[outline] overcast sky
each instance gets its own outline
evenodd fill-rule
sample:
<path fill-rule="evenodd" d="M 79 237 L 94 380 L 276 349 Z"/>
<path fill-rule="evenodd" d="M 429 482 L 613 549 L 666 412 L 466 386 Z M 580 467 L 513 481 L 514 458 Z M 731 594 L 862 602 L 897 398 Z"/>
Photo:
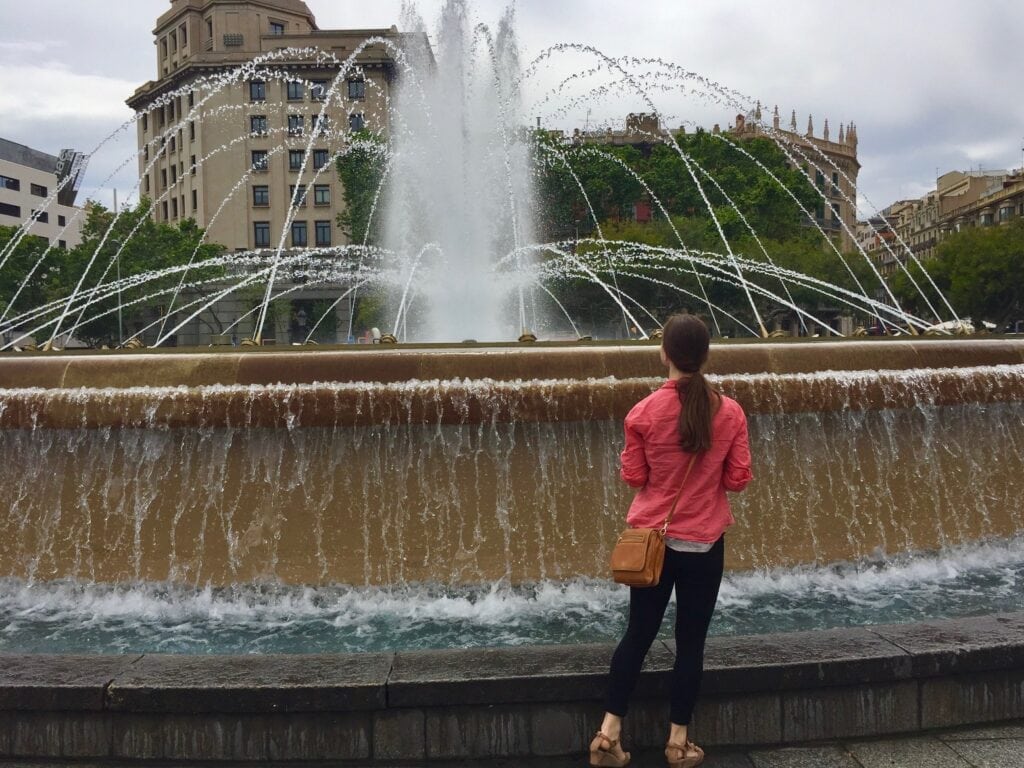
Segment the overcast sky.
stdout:
<path fill-rule="evenodd" d="M 1019 0 L 853 0 L 813 2 L 806 0 L 649 0 L 639 3 L 605 0 L 517 0 L 516 13 L 522 60 L 527 63 L 549 46 L 564 42 L 588 43 L 611 56 L 659 57 L 772 106 L 778 103 L 785 127 L 794 108 L 802 131 L 811 112 L 817 135 L 828 117 L 834 139 L 840 123 L 858 123 L 861 196 L 880 208 L 899 198 L 919 196 L 934 186 L 936 171 L 1021 167 L 1024 142 L 1024 102 L 1020 77 L 1024 70 L 1024 3 Z M 156 76 L 152 33 L 156 18 L 171 5 L 167 0 L 0 0 L 0 136 L 55 154 L 64 146 L 90 152 L 132 114 L 123 101 L 140 85 Z M 307 0 L 321 28 L 384 27 L 399 23 L 400 0 Z M 113 184 L 125 190 L 134 183 L 134 131 L 101 149 L 91 162 L 84 187 L 93 191 L 113 173 Z M 722 107 L 702 108 L 666 96 L 657 106 L 675 120 L 731 123 L 735 110 Z M 558 56 L 526 90 L 527 104 L 543 95 L 545 85 L 593 64 L 580 57 Z M 621 120 L 626 112 L 644 107 L 641 101 L 594 104 L 591 124 Z M 471 0 L 474 16 L 493 27 L 507 3 L 502 0 Z M 540 114 L 549 124 L 567 129 L 587 119 L 585 110 L 555 119 Z M 419 0 L 420 11 L 431 27 L 443 0 Z"/>

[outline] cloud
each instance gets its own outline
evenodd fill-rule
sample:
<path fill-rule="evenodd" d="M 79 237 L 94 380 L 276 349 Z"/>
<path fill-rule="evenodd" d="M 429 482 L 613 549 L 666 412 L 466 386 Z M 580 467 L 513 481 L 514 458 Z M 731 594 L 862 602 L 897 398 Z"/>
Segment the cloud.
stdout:
<path fill-rule="evenodd" d="M 42 65 L 0 64 L 0 81 L 18 86 L 0 89 L 0 114 L 5 114 L 5 121 L 36 123 L 40 121 L 59 120 L 108 119 L 114 125 L 131 116 L 131 111 L 124 103 L 125 98 L 133 92 L 138 85 L 125 80 L 76 72 L 63 63 L 54 61 Z"/>

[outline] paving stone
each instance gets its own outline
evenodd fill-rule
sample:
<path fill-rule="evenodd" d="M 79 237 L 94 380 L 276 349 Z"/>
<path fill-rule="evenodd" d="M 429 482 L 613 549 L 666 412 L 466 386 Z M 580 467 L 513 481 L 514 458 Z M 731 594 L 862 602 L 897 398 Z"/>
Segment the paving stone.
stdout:
<path fill-rule="evenodd" d="M 942 766 L 942 768 L 972 768 L 971 764 L 964 760 L 948 746 L 938 739 L 931 737 L 918 737 L 909 739 L 863 742 L 858 742 L 846 745 L 853 756 L 863 768 L 922 768 L 926 766 Z"/>
<path fill-rule="evenodd" d="M 1018 722 L 999 725 L 983 726 L 969 726 L 964 728 L 938 734 L 937 738 L 947 741 L 982 739 L 1024 738 L 1024 722 Z"/>
<path fill-rule="evenodd" d="M 827 746 L 825 747 L 797 748 L 785 748 L 767 751 L 761 750 L 749 752 L 749 756 L 755 768 L 861 768 L 849 753 L 839 747 Z"/>
<path fill-rule="evenodd" d="M 104 703 L 104 692 L 110 682 L 142 657 L 138 654 L 122 656 L 100 655 L 0 654 L 0 710 L 102 710 Z"/>
<path fill-rule="evenodd" d="M 297 712 L 371 710 L 386 707 L 386 681 L 395 654 L 388 653 L 359 654 L 210 656 L 147 655 L 114 679 L 107 690 L 107 707 L 113 711 L 190 713 Z"/>
<path fill-rule="evenodd" d="M 976 768 L 1021 768 L 1024 764 L 1024 739 L 997 739 L 993 740 L 962 740 L 946 742 L 950 747 Z"/>

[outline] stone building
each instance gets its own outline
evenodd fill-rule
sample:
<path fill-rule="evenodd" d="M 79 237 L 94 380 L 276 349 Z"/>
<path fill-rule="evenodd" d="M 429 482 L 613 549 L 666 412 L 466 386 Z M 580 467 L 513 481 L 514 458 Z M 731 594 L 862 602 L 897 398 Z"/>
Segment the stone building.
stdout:
<path fill-rule="evenodd" d="M 740 139 L 769 135 L 786 151 L 794 167 L 801 167 L 821 193 L 822 198 L 813 214 L 815 224 L 845 252 L 854 251 L 857 225 L 857 182 L 860 166 L 857 156 L 858 135 L 855 123 L 841 125 L 834 141 L 826 118 L 820 137 L 814 134 L 813 116 L 808 116 L 807 129 L 803 134 L 798 131 L 796 114 L 794 110 L 787 128 L 782 128 L 778 107 L 774 107 L 771 130 L 767 131 L 762 121 L 762 112 L 759 104 L 751 116 L 737 115 L 735 125 L 729 128 L 729 133 Z"/>
<path fill-rule="evenodd" d="M 62 249 L 72 248 L 80 242 L 80 232 L 83 216 L 75 203 L 85 165 L 84 155 L 69 149 L 62 150 L 58 157 L 6 139 L 0 138 L 0 225 L 17 227 L 34 218 L 28 229 L 29 233 L 46 239 L 48 243 Z"/>
<path fill-rule="evenodd" d="M 814 136 L 813 120 L 809 117 L 807 133 L 797 133 L 795 111 L 788 130 L 781 128 L 778 107 L 773 113 L 773 127 L 769 132 L 761 122 L 761 109 L 759 105 L 750 117 L 737 115 L 735 125 L 727 128 L 727 135 L 740 141 L 765 135 L 773 139 L 787 152 L 793 166 L 801 166 L 822 194 L 822 198 L 812 215 L 817 226 L 844 251 L 854 250 L 857 220 L 856 210 L 857 180 L 860 167 L 857 157 L 858 136 L 855 124 L 841 125 L 836 142 L 832 141 L 827 119 L 821 137 Z M 632 113 L 627 116 L 623 130 L 609 128 L 593 131 L 575 130 L 568 140 L 578 144 L 633 146 L 646 153 L 659 142 L 667 129 L 662 127 L 658 114 Z M 637 221 L 649 220 L 651 214 L 650 205 L 639 200 L 635 208 Z M 720 125 L 715 125 L 712 132 L 721 133 Z M 670 131 L 674 133 L 683 132 L 683 128 Z"/>
<path fill-rule="evenodd" d="M 919 199 L 899 201 L 881 212 L 893 236 L 887 239 L 888 248 L 876 248 L 869 252 L 874 256 L 882 274 L 892 274 L 910 259 L 910 253 L 920 261 L 934 256 L 937 246 L 949 235 L 967 227 L 980 227 L 1005 224 L 1024 214 L 1024 170 L 1011 173 L 1005 170 L 952 171 L 938 177 L 935 188 Z M 887 231 L 881 228 L 878 233 L 881 237 Z"/>
<path fill-rule="evenodd" d="M 171 7 L 157 20 L 154 35 L 157 78 L 141 86 L 126 102 L 137 112 L 140 194 L 152 198 L 156 220 L 173 223 L 192 217 L 207 233 L 207 239 L 232 251 L 335 246 L 347 243 L 336 222 L 345 205 L 334 161 L 345 149 L 349 130 L 385 130 L 395 62 L 387 43 L 369 44 L 356 55 L 356 68 L 342 74 L 341 64 L 371 37 L 398 42 L 397 29 L 321 30 L 303 0 L 171 0 Z M 221 331 L 253 303 L 235 296 L 222 302 L 177 340 L 181 344 L 204 344 L 223 339 Z M 337 297 L 338 288 L 324 285 L 293 293 L 293 305 Z M 287 327 L 301 310 L 296 309 L 276 328 L 264 333 L 265 338 L 288 339 Z M 348 304 L 342 301 L 336 311 L 347 318 Z M 298 207 L 290 223 L 287 216 L 294 200 Z M 235 335 L 252 329 L 243 323 Z"/>

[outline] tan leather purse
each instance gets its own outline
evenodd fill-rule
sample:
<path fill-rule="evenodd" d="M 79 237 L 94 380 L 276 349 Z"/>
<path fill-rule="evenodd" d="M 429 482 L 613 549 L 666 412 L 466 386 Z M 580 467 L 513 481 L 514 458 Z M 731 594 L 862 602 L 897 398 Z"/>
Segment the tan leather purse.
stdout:
<path fill-rule="evenodd" d="M 683 488 L 696 460 L 696 453 L 691 458 L 685 474 L 672 506 L 660 528 L 627 528 L 620 535 L 612 551 L 610 561 L 614 582 L 634 587 L 649 587 L 659 584 L 664 561 L 665 551 L 664 538 L 679 501 Z"/>

